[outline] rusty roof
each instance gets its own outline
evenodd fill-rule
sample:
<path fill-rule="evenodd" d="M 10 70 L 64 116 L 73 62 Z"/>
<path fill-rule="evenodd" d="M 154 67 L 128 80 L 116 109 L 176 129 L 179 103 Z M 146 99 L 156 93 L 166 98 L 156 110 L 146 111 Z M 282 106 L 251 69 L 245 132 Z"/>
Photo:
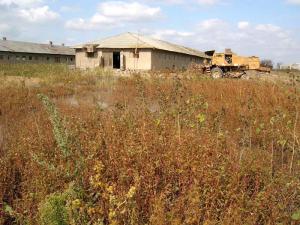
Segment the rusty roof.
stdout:
<path fill-rule="evenodd" d="M 146 36 L 132 33 L 125 33 L 119 35 L 108 38 L 98 41 L 91 42 L 75 46 L 73 47 L 76 49 L 86 48 L 89 45 L 94 45 L 98 48 L 107 48 L 128 49 L 137 48 L 156 49 L 180 53 L 188 55 L 196 56 L 204 58 L 211 58 L 203 52 L 198 50 L 171 43 L 166 41 L 155 39 L 151 37 Z"/>
<path fill-rule="evenodd" d="M 0 51 L 5 52 L 27 53 L 41 54 L 62 55 L 75 55 L 75 53 L 74 49 L 70 48 L 71 47 L 64 46 L 45 44 L 34 43 L 6 40 L 0 40 Z"/>

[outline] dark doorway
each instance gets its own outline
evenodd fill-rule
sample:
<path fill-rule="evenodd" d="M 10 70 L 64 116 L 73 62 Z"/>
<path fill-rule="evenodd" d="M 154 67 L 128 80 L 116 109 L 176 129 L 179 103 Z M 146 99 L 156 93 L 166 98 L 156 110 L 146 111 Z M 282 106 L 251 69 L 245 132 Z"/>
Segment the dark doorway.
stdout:
<path fill-rule="evenodd" d="M 120 52 L 113 52 L 113 68 L 116 69 L 120 69 L 121 67 L 120 56 Z"/>

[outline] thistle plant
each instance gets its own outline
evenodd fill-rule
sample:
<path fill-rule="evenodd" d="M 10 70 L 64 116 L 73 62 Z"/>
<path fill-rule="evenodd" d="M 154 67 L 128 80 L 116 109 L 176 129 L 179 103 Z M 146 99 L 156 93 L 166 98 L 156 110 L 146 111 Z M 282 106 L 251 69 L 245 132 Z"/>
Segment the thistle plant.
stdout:
<path fill-rule="evenodd" d="M 53 127 L 53 131 L 54 137 L 64 157 L 64 158 L 68 158 L 70 155 L 69 136 L 67 130 L 64 125 L 64 120 L 61 118 L 59 113 L 52 101 L 48 98 L 48 96 L 42 94 L 38 94 L 38 97 L 42 102 L 49 116 L 51 123 Z"/>
<path fill-rule="evenodd" d="M 42 102 L 49 116 L 50 121 L 52 125 L 52 131 L 56 142 L 59 148 L 61 155 L 65 160 L 66 165 L 60 164 L 62 165 L 54 165 L 50 163 L 38 156 L 33 154 L 33 158 L 37 163 L 50 171 L 61 172 L 65 178 L 70 180 L 75 178 L 81 180 L 81 176 L 79 175 L 82 171 L 82 169 L 85 165 L 85 160 L 82 154 L 81 147 L 80 143 L 75 141 L 75 138 L 71 136 L 68 130 L 65 125 L 66 124 L 65 120 L 61 116 L 53 102 L 47 96 L 42 94 L 38 94 L 38 97 Z M 71 150 L 75 145 L 77 152 Z M 63 171 L 58 171 L 59 167 Z"/>

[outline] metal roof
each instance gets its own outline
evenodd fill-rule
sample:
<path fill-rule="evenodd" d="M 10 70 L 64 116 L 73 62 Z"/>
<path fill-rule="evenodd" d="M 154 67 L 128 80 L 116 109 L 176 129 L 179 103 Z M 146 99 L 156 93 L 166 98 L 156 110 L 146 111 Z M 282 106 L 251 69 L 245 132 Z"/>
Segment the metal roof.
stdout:
<path fill-rule="evenodd" d="M 72 47 L 75 49 L 79 49 L 87 47 L 89 45 L 95 45 L 98 49 L 105 48 L 128 49 L 136 48 L 156 49 L 185 54 L 205 58 L 211 58 L 203 52 L 190 48 L 171 43 L 142 35 L 131 33 L 125 33 L 98 41 L 91 42 L 84 44 L 79 45 Z"/>
<path fill-rule="evenodd" d="M 15 41 L 7 40 L 0 40 L 0 51 L 5 52 L 29 53 L 40 54 L 44 54 L 65 55 L 75 55 L 75 50 L 66 46 L 62 46 L 46 44 L 42 44 L 26 42 Z"/>

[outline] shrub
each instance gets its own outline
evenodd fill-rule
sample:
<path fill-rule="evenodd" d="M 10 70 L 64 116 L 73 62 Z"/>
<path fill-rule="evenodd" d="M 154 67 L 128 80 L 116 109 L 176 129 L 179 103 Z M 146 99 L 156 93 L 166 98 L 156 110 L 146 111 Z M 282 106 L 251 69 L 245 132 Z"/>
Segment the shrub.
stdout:
<path fill-rule="evenodd" d="M 68 211 L 66 207 L 66 197 L 62 194 L 52 194 L 46 198 L 39 208 L 39 212 L 40 224 L 43 225 L 69 225 L 69 222 Z"/>

